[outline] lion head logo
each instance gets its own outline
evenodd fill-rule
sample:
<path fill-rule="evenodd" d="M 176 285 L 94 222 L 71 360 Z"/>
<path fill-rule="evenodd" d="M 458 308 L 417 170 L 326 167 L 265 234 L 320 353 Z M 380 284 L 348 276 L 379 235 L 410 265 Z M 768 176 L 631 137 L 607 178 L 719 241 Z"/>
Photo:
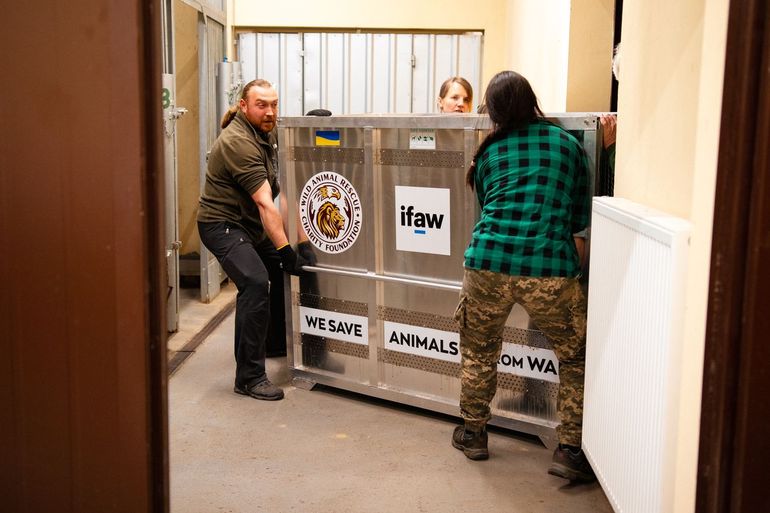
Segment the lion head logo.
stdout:
<path fill-rule="evenodd" d="M 336 239 L 345 226 L 345 220 L 337 206 L 330 202 L 325 202 L 320 207 L 317 214 L 316 221 L 318 229 L 327 237 L 331 239 Z"/>

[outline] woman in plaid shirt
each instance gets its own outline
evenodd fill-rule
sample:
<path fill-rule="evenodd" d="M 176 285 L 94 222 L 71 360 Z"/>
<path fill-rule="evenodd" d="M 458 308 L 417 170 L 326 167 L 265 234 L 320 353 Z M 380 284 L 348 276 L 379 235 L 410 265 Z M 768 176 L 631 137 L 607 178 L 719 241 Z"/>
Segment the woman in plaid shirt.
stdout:
<path fill-rule="evenodd" d="M 580 274 L 580 256 L 573 235 L 587 227 L 589 215 L 588 168 L 585 154 L 579 142 L 564 129 L 546 120 L 528 80 L 514 71 L 503 71 L 494 76 L 488 85 L 484 103 L 494 127 L 481 144 L 467 173 L 467 183 L 476 193 L 482 211 L 465 254 L 463 289 L 455 316 L 459 324 L 462 365 L 460 408 L 465 423 L 454 430 L 452 444 L 473 460 L 488 458 L 486 424 L 491 416 L 489 405 L 497 387 L 497 364 L 501 354 L 503 328 L 512 308 L 517 302 L 525 309 L 536 326 L 551 342 L 559 361 L 559 379 L 558 412 L 561 423 L 557 430 L 559 441 L 549 473 L 574 481 L 593 481 L 594 474 L 581 448 L 586 319 L 586 299 L 578 281 Z"/>

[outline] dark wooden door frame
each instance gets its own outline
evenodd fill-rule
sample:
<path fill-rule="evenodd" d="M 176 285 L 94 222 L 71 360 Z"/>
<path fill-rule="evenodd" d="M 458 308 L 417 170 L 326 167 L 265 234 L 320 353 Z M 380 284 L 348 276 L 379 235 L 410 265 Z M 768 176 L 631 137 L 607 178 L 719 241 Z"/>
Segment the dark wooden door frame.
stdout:
<path fill-rule="evenodd" d="M 0 512 L 56 511 L 62 513 L 163 513 L 169 510 L 166 376 L 165 263 L 162 150 L 160 0 L 127 0 L 119 2 L 45 0 L 18 4 L 4 12 L 4 26 L 0 34 L 0 69 L 9 70 L 0 97 L 0 267 L 4 276 L 0 296 Z"/>
<path fill-rule="evenodd" d="M 167 363 L 166 296 L 168 281 L 166 270 L 165 200 L 166 196 L 163 160 L 163 148 L 161 87 L 163 46 L 161 25 L 162 9 L 159 0 L 143 2 L 141 15 L 143 38 L 143 72 L 140 77 L 148 94 L 144 98 L 145 126 L 147 130 L 144 135 L 146 162 L 144 200 L 146 213 L 144 231 L 146 245 L 148 249 L 147 272 L 148 283 L 146 299 L 149 352 L 149 414 L 150 434 L 149 438 L 151 459 L 149 473 L 150 504 L 152 513 L 165 513 L 169 511 L 168 401 L 167 397 L 168 373 Z"/>
<path fill-rule="evenodd" d="M 770 328 L 770 308 L 765 297 L 770 289 L 770 59 L 770 10 L 767 0 L 743 0 L 730 2 L 728 26 L 723 100 L 714 214 L 714 221 L 706 335 L 696 509 L 697 513 L 750 512 L 770 511 L 770 474 L 767 469 L 770 458 L 770 348 L 767 339 Z"/>

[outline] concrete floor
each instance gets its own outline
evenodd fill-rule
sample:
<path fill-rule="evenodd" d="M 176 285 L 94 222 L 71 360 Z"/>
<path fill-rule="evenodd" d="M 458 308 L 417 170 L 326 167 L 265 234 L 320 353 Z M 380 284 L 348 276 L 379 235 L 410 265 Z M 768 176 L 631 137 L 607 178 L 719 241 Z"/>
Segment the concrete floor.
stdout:
<path fill-rule="evenodd" d="M 259 401 L 232 393 L 234 366 L 232 343 L 234 314 L 230 314 L 182 364 L 169 381 L 170 504 L 172 513 L 253 512 L 362 513 L 461 512 L 472 511 L 537 513 L 541 512 L 598 513 L 613 511 L 598 484 L 570 486 L 566 481 L 546 474 L 551 454 L 536 438 L 498 429 L 490 432 L 490 460 L 474 463 L 449 444 L 457 419 L 324 387 L 307 390 L 292 387 L 285 358 L 268 359 L 268 376 L 285 390 L 285 400 L 276 402 Z"/>
<path fill-rule="evenodd" d="M 167 339 L 167 347 L 169 364 L 176 366 L 181 364 L 196 349 L 198 344 L 204 340 L 224 314 L 234 310 L 235 298 L 237 290 L 234 284 L 226 279 L 221 285 L 220 293 L 209 303 L 200 302 L 200 287 L 183 287 L 179 289 L 179 301 L 178 330 Z M 173 374 L 174 369 L 169 369 Z"/>

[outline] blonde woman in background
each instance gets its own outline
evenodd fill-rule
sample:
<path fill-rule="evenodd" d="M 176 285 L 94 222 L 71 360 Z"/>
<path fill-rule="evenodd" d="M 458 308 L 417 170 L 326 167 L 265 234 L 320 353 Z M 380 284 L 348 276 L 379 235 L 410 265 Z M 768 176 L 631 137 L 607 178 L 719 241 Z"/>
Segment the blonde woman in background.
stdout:
<path fill-rule="evenodd" d="M 456 76 L 448 79 L 443 82 L 440 88 L 438 99 L 438 108 L 441 113 L 467 113 L 471 112 L 473 97 L 473 92 L 472 87 L 466 79 Z"/>

